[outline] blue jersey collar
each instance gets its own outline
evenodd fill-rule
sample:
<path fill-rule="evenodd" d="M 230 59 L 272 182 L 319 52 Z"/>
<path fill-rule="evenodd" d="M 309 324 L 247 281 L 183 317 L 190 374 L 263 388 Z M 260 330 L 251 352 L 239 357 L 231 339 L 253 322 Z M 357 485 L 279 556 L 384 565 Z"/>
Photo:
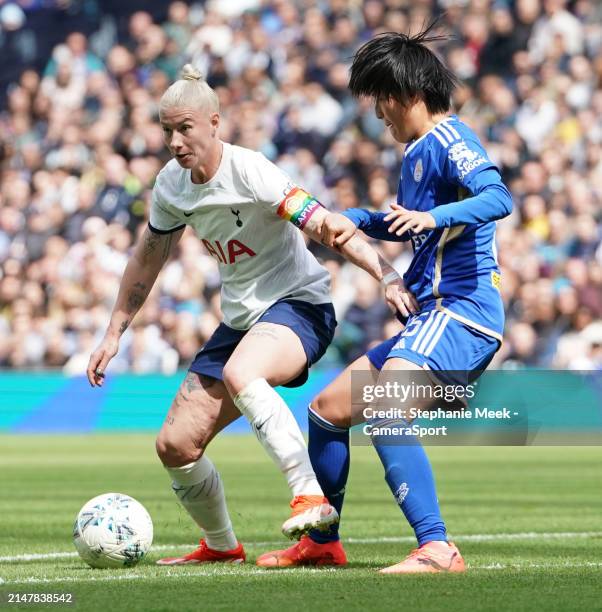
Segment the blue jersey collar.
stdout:
<path fill-rule="evenodd" d="M 420 137 L 414 140 L 407 143 L 406 147 L 404 151 L 404 157 L 407 156 L 414 147 L 431 133 L 439 126 L 448 121 L 453 120 L 457 120 L 457 116 L 455 115 L 450 115 L 446 117 L 442 120 L 436 124 L 427 132 Z"/>

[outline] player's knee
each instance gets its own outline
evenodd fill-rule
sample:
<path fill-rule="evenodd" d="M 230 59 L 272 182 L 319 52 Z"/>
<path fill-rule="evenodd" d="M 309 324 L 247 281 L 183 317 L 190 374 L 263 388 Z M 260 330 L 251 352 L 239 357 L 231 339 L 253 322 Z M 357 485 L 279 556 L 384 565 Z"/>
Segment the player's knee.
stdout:
<path fill-rule="evenodd" d="M 349 428 L 349 415 L 345 413 L 344 409 L 341 405 L 340 398 L 337 402 L 337 394 L 329 391 L 328 387 L 312 400 L 311 405 L 311 409 L 322 418 L 331 424 L 337 427 L 345 428 Z"/>
<path fill-rule="evenodd" d="M 253 376 L 248 367 L 242 367 L 234 361 L 232 362 L 228 361 L 223 368 L 223 382 L 231 397 L 233 398 L 241 392 L 257 376 Z"/>
<path fill-rule="evenodd" d="M 162 432 L 161 431 L 156 440 L 156 452 L 163 465 L 167 467 L 178 467 L 192 463 L 200 459 L 203 453 L 203 449 L 198 447 L 191 443 L 186 444 L 176 440 Z"/>

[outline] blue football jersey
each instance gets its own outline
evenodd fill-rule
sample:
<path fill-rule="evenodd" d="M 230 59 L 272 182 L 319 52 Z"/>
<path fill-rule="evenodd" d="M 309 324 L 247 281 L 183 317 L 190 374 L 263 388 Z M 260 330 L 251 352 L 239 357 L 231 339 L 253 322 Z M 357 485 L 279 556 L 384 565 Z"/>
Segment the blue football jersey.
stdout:
<path fill-rule="evenodd" d="M 400 237 L 387 232 L 389 223 L 382 221 L 386 213 L 372 213 L 358 209 L 351 209 L 345 213 L 369 236 L 389 240 L 411 240 L 414 254 L 412 261 L 403 278 L 407 287 L 414 293 L 423 311 L 437 309 L 470 326 L 502 340 L 504 313 L 500 292 L 500 276 L 495 247 L 495 219 L 508 215 L 512 207 L 511 196 L 501 180 L 498 170 L 488 157 L 476 134 L 455 116 L 449 116 L 422 136 L 406 145 L 396 201 L 407 210 L 429 211 L 436 220 L 438 228 L 415 234 L 408 232 Z"/>

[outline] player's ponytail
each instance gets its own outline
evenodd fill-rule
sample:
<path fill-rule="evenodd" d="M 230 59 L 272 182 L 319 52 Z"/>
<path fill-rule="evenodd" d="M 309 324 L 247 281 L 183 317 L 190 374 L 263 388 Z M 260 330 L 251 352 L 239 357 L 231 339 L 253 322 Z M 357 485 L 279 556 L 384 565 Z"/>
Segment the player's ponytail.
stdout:
<path fill-rule="evenodd" d="M 165 92 L 160 100 L 159 111 L 174 107 L 186 107 L 205 110 L 210 113 L 219 112 L 219 100 L 214 90 L 205 81 L 201 72 L 191 64 L 187 64 L 183 66 L 181 73 L 181 78 L 172 84 Z"/>

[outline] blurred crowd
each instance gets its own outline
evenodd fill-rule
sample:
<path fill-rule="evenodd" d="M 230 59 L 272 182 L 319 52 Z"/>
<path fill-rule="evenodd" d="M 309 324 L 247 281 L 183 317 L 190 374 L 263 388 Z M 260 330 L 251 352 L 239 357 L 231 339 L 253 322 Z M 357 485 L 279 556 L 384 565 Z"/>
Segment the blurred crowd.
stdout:
<path fill-rule="evenodd" d="M 353 53 L 363 43 L 381 31 L 416 32 L 442 12 L 441 30 L 450 36 L 435 47 L 464 83 L 453 95 L 456 112 L 476 130 L 514 195 L 515 212 L 498 224 L 497 238 L 507 319 L 506 339 L 494 362 L 499 367 L 602 368 L 602 4 L 594 0 L 248 0 L 143 3 L 146 8 L 118 18 L 98 0 L 50 2 L 0 1 L 0 49 L 14 76 L 0 112 L 0 366 L 11 368 L 57 367 L 79 375 L 105 329 L 131 247 L 145 225 L 154 177 L 168 159 L 157 118 L 158 100 L 188 60 L 203 72 L 221 100 L 221 139 L 263 152 L 333 211 L 356 206 L 385 210 L 395 198 L 402 148 L 392 140 L 367 101 L 352 99 L 347 90 L 348 70 Z M 165 267 L 144 308 L 124 336 L 112 371 L 169 372 L 187 365 L 220 321 L 218 264 L 187 229 L 175 257 Z M 308 245 L 330 270 L 339 329 L 324 363 L 345 364 L 400 328 L 383 303 L 380 286 L 365 274 L 319 246 Z M 42 4 L 57 12 L 97 9 L 86 21 L 87 31 L 70 31 L 41 59 L 39 41 L 52 32 L 30 27 L 35 7 Z M 407 245 L 389 242 L 381 247 L 402 273 L 411 257 Z"/>

